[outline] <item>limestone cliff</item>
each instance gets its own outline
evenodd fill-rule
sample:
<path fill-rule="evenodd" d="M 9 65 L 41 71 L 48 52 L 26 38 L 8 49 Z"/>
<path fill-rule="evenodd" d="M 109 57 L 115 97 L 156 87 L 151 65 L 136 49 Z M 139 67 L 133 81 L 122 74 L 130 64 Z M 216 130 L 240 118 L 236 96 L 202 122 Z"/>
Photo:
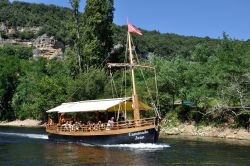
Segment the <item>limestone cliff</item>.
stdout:
<path fill-rule="evenodd" d="M 0 46 L 9 45 L 20 45 L 28 47 L 34 47 L 33 53 L 33 57 L 35 58 L 42 57 L 49 59 L 57 58 L 58 59 L 62 59 L 63 57 L 63 51 L 64 47 L 65 47 L 63 43 L 57 40 L 56 40 L 54 36 L 49 36 L 46 34 L 41 35 L 43 36 L 38 36 L 39 37 L 26 40 L 28 39 L 22 39 L 18 37 L 16 37 L 18 33 L 29 32 L 33 34 L 36 36 L 41 28 L 39 27 L 24 27 L 8 28 L 4 23 L 0 23 Z M 6 37 L 2 37 L 3 34 Z"/>
<path fill-rule="evenodd" d="M 33 57 L 35 58 L 39 57 L 43 57 L 48 59 L 59 58 L 57 59 L 62 59 L 63 57 L 63 53 L 64 45 L 63 43 L 58 41 L 52 36 L 50 37 L 45 34 L 36 39 L 33 43 L 33 45 L 35 48 L 33 51 Z"/>

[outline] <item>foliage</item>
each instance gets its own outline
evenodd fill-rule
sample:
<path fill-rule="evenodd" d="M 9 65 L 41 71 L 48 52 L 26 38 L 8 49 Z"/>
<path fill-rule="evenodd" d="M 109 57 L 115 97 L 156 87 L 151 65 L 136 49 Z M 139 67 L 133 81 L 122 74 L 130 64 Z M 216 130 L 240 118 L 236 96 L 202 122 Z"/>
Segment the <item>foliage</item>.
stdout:
<path fill-rule="evenodd" d="M 183 59 L 181 55 L 171 59 L 171 60 L 160 58 L 154 59 L 159 72 L 159 86 L 161 103 L 164 103 L 163 108 L 168 108 L 177 99 L 183 100 L 192 100 L 195 104 L 192 112 L 200 113 L 211 120 L 216 120 L 225 122 L 233 118 L 237 120 L 239 115 L 244 114 L 249 117 L 249 110 L 245 107 L 249 106 L 249 59 L 249 44 L 241 41 L 231 40 L 226 36 L 214 47 L 207 44 L 198 44 L 191 53 L 191 57 Z M 185 115 L 188 120 L 189 113 Z M 232 109 L 229 107 L 234 107 L 237 109 Z M 181 109 L 185 112 L 186 109 Z"/>
<path fill-rule="evenodd" d="M 11 3 L 7 3 L 7 1 L 5 0 L 1 0 L 0 2 L 5 4 L 3 5 L 0 4 L 0 23 L 4 23 L 8 28 L 12 28 L 17 29 L 17 27 L 40 27 L 41 29 L 39 33 L 40 34 L 48 33 L 46 34 L 56 36 L 57 39 L 64 41 L 67 37 L 67 32 L 68 32 L 64 25 L 65 23 L 68 19 L 70 15 L 70 9 L 66 8 L 58 7 L 54 5 L 36 4 L 27 3 L 18 1 L 15 1 Z M 28 34 L 20 34 L 22 38 L 22 36 L 26 35 Z"/>
<path fill-rule="evenodd" d="M 26 31 L 12 34 L 13 38 L 31 39 L 43 33 L 54 36 L 68 45 L 64 53 L 64 60 L 58 60 L 32 59 L 32 48 L 17 46 L 0 46 L 0 119 L 7 119 L 17 118 L 22 119 L 28 118 L 43 119 L 45 115 L 45 111 L 63 102 L 111 97 L 115 90 L 110 87 L 110 78 L 107 73 L 106 69 L 100 67 L 106 58 L 116 62 L 122 62 L 125 53 L 127 26 L 112 25 L 113 15 L 113 0 L 88 0 L 84 13 L 79 12 L 79 0 L 71 0 L 72 10 L 51 5 L 23 3 L 15 1 L 11 3 L 6 0 L 0 0 L 0 19 L 8 28 L 27 27 L 37 26 L 41 28 L 38 34 Z M 150 31 L 142 30 L 143 36 L 138 37 L 132 36 L 136 51 L 140 55 L 139 59 L 146 63 L 156 66 L 161 113 L 171 120 L 170 124 L 176 125 L 180 120 L 185 121 L 219 122 L 228 123 L 233 120 L 240 125 L 245 125 L 249 117 L 250 95 L 250 73 L 249 69 L 250 63 L 250 40 L 246 41 L 232 40 L 224 33 L 222 39 L 216 39 L 182 36 L 174 34 L 162 34 L 157 31 Z M 126 96 L 131 95 L 131 79 L 125 83 L 121 69 L 115 69 L 113 74 L 116 81 L 118 98 L 121 94 L 125 94 L 123 86 L 127 87 Z M 137 90 L 142 99 L 150 102 L 151 98 L 148 94 L 143 77 L 137 69 L 135 73 L 137 77 Z M 156 94 L 154 87 L 154 73 L 146 74 L 146 82 L 155 99 Z M 191 101 L 195 104 L 189 106 L 180 105 L 176 109 L 176 100 L 183 101 Z M 11 38 L 11 35 L 1 32 L 2 38 Z M 127 72 L 127 78 L 131 74 Z"/>
<path fill-rule="evenodd" d="M 25 59 L 29 59 L 32 55 L 32 49 L 30 48 L 18 46 L 2 46 L 4 47 L 0 47 L 0 119 L 11 119 L 15 118 L 15 116 L 13 110 L 11 106 L 11 101 L 13 96 L 15 92 L 15 90 L 18 85 L 19 81 L 18 81 L 22 74 L 21 66 L 21 62 L 25 60 Z"/>
<path fill-rule="evenodd" d="M 66 75 L 63 67 L 62 62 L 52 61 L 48 62 L 44 59 L 40 59 L 36 61 L 25 62 L 29 64 L 22 65 L 25 72 L 23 76 L 19 80 L 20 82 L 16 90 L 16 92 L 12 100 L 12 106 L 15 111 L 15 114 L 18 119 L 32 118 L 37 119 L 41 119 L 45 117 L 45 111 L 49 109 L 54 106 L 63 102 L 67 99 L 68 95 L 68 88 L 71 84 L 71 79 Z"/>
<path fill-rule="evenodd" d="M 0 56 L 9 57 L 15 56 L 16 57 L 20 59 L 28 59 L 32 57 L 32 48 L 30 47 L 14 46 L 2 46 L 4 47 L 0 47 Z"/>
<path fill-rule="evenodd" d="M 92 64 L 99 64 L 107 57 L 113 46 L 112 33 L 113 12 L 114 8 L 113 7 L 114 3 L 113 0 L 87 0 L 86 3 L 84 15 L 84 25 L 83 29 L 84 29 L 83 35 L 84 47 L 83 51 L 84 55 L 84 62 L 88 67 Z"/>
<path fill-rule="evenodd" d="M 77 52 L 78 60 L 77 59 L 78 63 L 79 73 L 83 72 L 82 71 L 82 60 L 83 56 L 82 53 L 82 49 L 83 45 L 81 41 L 82 39 L 80 34 L 82 30 L 81 16 L 79 12 L 79 10 L 80 0 L 70 0 L 70 2 L 72 9 L 72 15 L 73 23 L 74 23 L 72 29 L 74 41 L 74 48 L 76 51 L 74 52 Z M 69 24 L 70 27 L 72 24 Z"/>

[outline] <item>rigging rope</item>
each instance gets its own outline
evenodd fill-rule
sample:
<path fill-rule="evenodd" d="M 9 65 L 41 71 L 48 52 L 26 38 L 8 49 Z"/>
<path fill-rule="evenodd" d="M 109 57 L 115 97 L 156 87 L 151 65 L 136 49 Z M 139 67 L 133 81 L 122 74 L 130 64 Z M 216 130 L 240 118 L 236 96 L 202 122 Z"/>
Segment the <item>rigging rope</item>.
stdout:
<path fill-rule="evenodd" d="M 161 120 L 160 112 L 160 108 L 159 95 L 158 87 L 157 80 L 157 76 L 156 69 L 154 68 L 155 82 L 156 96 L 156 108 L 157 106 L 159 113 L 158 111 L 159 117 Z"/>
<path fill-rule="evenodd" d="M 156 69 L 154 68 L 155 81 L 156 93 L 156 105 L 152 95 L 148 85 L 146 81 L 145 76 L 141 68 L 140 67 L 140 72 L 143 78 L 144 82 L 146 86 L 147 92 L 148 92 L 150 97 L 151 103 L 153 105 L 154 109 L 155 112 L 158 117 L 160 118 L 159 107 L 159 99 L 158 95 L 157 80 L 156 73 Z M 137 62 L 139 63 L 138 53 L 137 55 L 135 48 L 134 51 L 136 58 Z M 134 43 L 132 39 L 131 40 L 133 46 L 134 44 Z"/>

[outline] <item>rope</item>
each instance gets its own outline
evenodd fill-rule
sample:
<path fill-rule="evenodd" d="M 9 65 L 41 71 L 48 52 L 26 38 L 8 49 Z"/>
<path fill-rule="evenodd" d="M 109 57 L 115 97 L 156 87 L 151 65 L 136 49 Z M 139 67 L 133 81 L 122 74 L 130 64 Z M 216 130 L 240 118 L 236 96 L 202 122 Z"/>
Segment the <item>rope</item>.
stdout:
<path fill-rule="evenodd" d="M 155 81 L 156 96 L 156 106 L 158 109 L 157 110 L 159 111 L 158 113 L 160 120 L 161 118 L 160 113 L 160 108 L 159 95 L 158 86 L 157 82 L 157 78 L 156 69 L 154 69 Z"/>
<path fill-rule="evenodd" d="M 71 97 L 80 89 L 83 87 L 78 87 L 68 98 L 66 101 L 68 102 Z"/>
<path fill-rule="evenodd" d="M 112 81 L 112 79 L 111 76 L 112 78 L 111 74 L 112 76 L 111 70 L 110 68 L 110 79 L 111 89 L 113 99 L 114 97 L 114 91 Z"/>
<path fill-rule="evenodd" d="M 140 72 L 142 76 L 146 86 L 147 91 L 150 97 L 151 103 L 153 105 L 155 113 L 159 118 L 160 116 L 160 114 L 158 110 L 159 108 L 159 100 L 158 93 L 157 82 L 156 71 L 154 67 L 154 71 L 155 78 L 156 94 L 156 105 L 155 102 L 152 95 L 151 96 L 151 92 L 147 83 L 143 72 L 141 68 L 140 67 Z M 136 52 L 136 50 L 134 50 L 134 51 L 136 58 L 137 62 L 139 62 L 139 60 L 138 56 Z M 132 45 L 134 45 L 133 41 L 131 38 Z"/>

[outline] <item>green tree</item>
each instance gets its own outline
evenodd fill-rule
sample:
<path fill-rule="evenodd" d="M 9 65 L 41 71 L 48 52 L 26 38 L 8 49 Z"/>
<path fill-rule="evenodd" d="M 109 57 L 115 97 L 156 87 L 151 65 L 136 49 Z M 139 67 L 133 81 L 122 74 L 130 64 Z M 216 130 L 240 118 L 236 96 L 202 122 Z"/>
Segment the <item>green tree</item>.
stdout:
<path fill-rule="evenodd" d="M 87 0 L 86 3 L 84 17 L 84 34 L 83 32 L 84 47 L 83 52 L 84 50 L 84 64 L 88 66 L 101 63 L 108 55 L 111 50 L 113 46 L 112 35 L 113 10 L 114 10 L 113 6 L 114 4 L 113 0 Z"/>
<path fill-rule="evenodd" d="M 72 9 L 72 16 L 74 24 L 73 29 L 74 27 L 75 35 L 76 36 L 74 42 L 74 43 L 78 57 L 78 61 L 79 73 L 83 72 L 82 71 L 82 47 L 81 34 L 80 36 L 81 32 L 82 25 L 80 21 L 81 17 L 80 18 L 79 8 L 80 0 L 70 0 L 70 2 Z"/>
<path fill-rule="evenodd" d="M 54 107 L 63 102 L 67 101 L 68 97 L 71 92 L 72 79 L 66 74 L 66 70 L 62 62 L 58 61 L 49 61 L 42 59 L 37 59 L 39 60 L 28 62 L 22 65 L 24 73 L 23 75 L 19 80 L 20 82 L 13 97 L 11 105 L 15 112 L 15 114 L 18 119 L 22 119 L 31 118 L 45 120 L 45 111 L 49 110 L 49 109 Z"/>
<path fill-rule="evenodd" d="M 19 61 L 17 57 L 4 57 L 0 56 L 0 119 L 13 119 L 16 117 L 15 116 L 10 103 L 15 92 L 16 88 L 18 84 L 18 80 L 20 73 L 20 65 Z"/>

